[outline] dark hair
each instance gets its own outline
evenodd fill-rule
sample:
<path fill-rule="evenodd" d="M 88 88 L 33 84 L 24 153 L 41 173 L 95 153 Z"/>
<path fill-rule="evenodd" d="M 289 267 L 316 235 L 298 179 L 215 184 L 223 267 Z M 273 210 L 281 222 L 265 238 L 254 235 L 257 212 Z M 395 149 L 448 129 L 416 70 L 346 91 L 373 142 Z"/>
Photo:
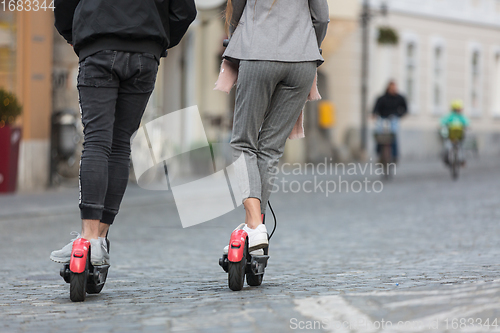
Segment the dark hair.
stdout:
<path fill-rule="evenodd" d="M 389 89 L 391 86 L 392 85 L 396 85 L 396 81 L 393 79 L 389 80 L 389 81 L 386 88 L 386 93 L 389 93 Z"/>

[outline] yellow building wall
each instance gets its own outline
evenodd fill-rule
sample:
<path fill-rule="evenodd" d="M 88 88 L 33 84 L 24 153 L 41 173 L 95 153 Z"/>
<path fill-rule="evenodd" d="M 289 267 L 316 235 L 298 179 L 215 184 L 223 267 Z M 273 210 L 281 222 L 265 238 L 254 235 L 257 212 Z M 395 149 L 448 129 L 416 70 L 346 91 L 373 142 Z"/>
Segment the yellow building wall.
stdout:
<path fill-rule="evenodd" d="M 358 15 L 360 11 L 360 2 L 356 0 L 328 0 L 330 16 L 331 18 L 340 19 L 357 19 Z"/>
<path fill-rule="evenodd" d="M 52 111 L 52 97 L 53 29 L 54 19 L 52 11 L 21 11 L 16 13 L 16 85 L 15 92 L 19 98 L 23 107 L 23 113 L 19 122 L 22 127 L 23 133 L 20 150 L 18 180 L 18 189 L 22 191 L 42 189 L 48 185 L 49 179 L 50 151 L 50 122 Z"/>
<path fill-rule="evenodd" d="M 16 64 L 17 75 L 16 93 L 20 99 L 23 106 L 23 112 L 21 122 L 23 129 L 23 140 L 42 139 L 48 139 L 50 136 L 50 118 L 52 111 L 52 75 L 53 33 L 53 26 L 54 20 L 52 11 L 39 11 L 37 12 L 17 12 L 17 55 Z"/>

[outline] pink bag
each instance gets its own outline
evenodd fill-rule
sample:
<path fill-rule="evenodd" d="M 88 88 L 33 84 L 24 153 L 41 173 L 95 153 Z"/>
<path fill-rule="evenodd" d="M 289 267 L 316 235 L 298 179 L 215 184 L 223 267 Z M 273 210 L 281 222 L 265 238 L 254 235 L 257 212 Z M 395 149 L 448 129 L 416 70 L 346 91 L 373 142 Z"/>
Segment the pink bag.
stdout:
<path fill-rule="evenodd" d="M 238 65 L 228 61 L 224 59 L 221 65 L 221 68 L 218 80 L 217 81 L 214 90 L 218 90 L 229 94 L 229 93 L 236 83 L 238 76 Z M 297 139 L 305 137 L 303 123 L 304 115 L 304 110 L 302 110 L 295 124 L 289 137 L 289 139 Z M 310 93 L 309 93 L 307 101 L 315 101 L 321 99 L 317 86 L 317 74 L 316 74 Z"/>

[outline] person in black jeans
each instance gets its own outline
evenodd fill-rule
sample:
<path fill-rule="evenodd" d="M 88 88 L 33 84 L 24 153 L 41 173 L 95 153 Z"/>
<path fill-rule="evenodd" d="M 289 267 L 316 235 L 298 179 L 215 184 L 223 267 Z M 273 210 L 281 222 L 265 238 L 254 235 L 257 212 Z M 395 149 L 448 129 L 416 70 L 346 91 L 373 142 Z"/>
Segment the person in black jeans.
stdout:
<path fill-rule="evenodd" d="M 128 182 L 130 161 L 130 141 L 133 134 L 138 128 L 149 98 L 154 89 L 160 58 L 165 57 L 167 48 L 177 45 L 196 16 L 195 0 L 55 0 L 55 25 L 60 34 L 72 45 L 79 58 L 78 86 L 82 121 L 84 128 L 84 146 L 80 167 L 80 197 L 79 204 L 82 222 L 82 234 L 77 236 L 89 240 L 92 246 L 91 261 L 94 265 L 110 264 L 105 237 L 118 212 Z M 53 261 L 66 263 L 70 261 L 72 241 L 60 250 L 52 252 L 50 257 Z"/>
<path fill-rule="evenodd" d="M 385 122 L 390 122 L 390 130 L 395 134 L 392 146 L 392 153 L 394 162 L 397 162 L 399 153 L 398 150 L 398 143 L 397 136 L 399 119 L 405 116 L 408 112 L 407 103 L 405 97 L 399 94 L 395 81 L 390 81 L 387 87 L 385 94 L 379 97 L 376 102 L 373 112 L 373 116 L 378 119 L 376 131 L 381 131 Z M 376 150 L 379 155 L 381 151 L 381 145 L 377 144 Z"/>

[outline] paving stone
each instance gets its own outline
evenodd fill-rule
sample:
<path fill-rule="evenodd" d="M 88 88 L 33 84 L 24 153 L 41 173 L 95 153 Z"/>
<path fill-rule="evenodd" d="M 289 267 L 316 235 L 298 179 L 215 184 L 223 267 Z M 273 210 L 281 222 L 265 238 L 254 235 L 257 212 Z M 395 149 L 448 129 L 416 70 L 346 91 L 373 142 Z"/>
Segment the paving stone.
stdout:
<path fill-rule="evenodd" d="M 401 167 L 396 178 L 385 184 L 382 193 L 336 193 L 326 197 L 324 193 L 276 193 L 271 200 L 278 217 L 278 229 L 271 242 L 270 259 L 262 287 L 246 287 L 240 292 L 231 292 L 227 286 L 227 276 L 218 265 L 218 259 L 231 231 L 242 221 L 243 211 L 239 209 L 208 223 L 185 229 L 181 226 L 171 194 L 145 191 L 131 185 L 122 204 L 122 210 L 111 230 L 111 266 L 107 284 L 101 294 L 89 296 L 84 304 L 69 301 L 69 287 L 59 276 L 60 266 L 48 260 L 50 252 L 68 243 L 70 231 L 79 229 L 78 194 L 76 189 L 67 189 L 34 195 L 0 196 L 0 290 L 0 332 L 57 332 L 62 331 L 89 332 L 272 332 L 293 331 L 290 320 L 304 321 L 320 320 L 322 312 L 330 318 L 346 313 L 339 311 L 339 304 L 371 320 L 403 320 L 420 319 L 448 312 L 455 317 L 500 319 L 500 250 L 498 238 L 500 231 L 500 172 L 497 161 L 470 163 L 458 182 L 453 182 L 447 171 L 438 164 L 412 164 Z M 305 181 L 313 179 L 309 176 L 285 176 L 287 180 Z M 319 180 L 327 180 L 329 176 L 319 176 Z M 444 317 L 438 317 L 442 326 Z"/>

